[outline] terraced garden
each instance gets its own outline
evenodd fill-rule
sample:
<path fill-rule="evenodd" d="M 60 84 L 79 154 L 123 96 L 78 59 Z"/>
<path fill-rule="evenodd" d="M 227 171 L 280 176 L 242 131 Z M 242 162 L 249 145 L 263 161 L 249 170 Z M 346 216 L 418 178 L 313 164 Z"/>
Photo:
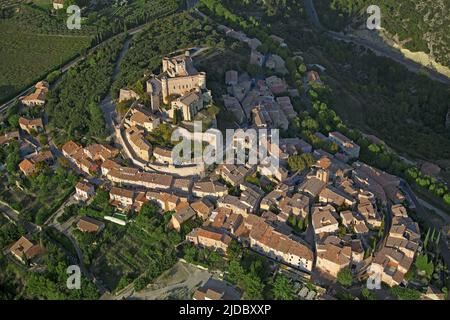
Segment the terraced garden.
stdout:
<path fill-rule="evenodd" d="M 139 277 L 144 277 L 150 280 L 155 278 L 163 272 L 173 266 L 177 260 L 175 254 L 175 245 L 181 241 L 180 236 L 172 231 L 166 230 L 163 219 L 156 213 L 150 215 L 144 214 L 139 215 L 135 220 L 122 229 L 123 235 L 107 240 L 101 244 L 101 250 L 97 251 L 103 253 L 93 263 L 94 272 L 100 277 L 107 287 L 113 290 L 119 290 Z M 110 223 L 108 223 L 106 231 L 102 236 L 103 239 L 108 238 Z"/>

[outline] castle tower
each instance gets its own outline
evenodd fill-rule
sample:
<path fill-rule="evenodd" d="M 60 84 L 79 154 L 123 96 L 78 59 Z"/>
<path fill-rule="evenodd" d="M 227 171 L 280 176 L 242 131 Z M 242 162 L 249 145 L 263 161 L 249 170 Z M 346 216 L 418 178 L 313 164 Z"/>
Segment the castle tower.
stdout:
<path fill-rule="evenodd" d="M 162 95 L 163 99 L 163 103 L 168 104 L 169 100 L 169 95 L 168 80 L 166 76 L 162 77 L 161 79 Z"/>
<path fill-rule="evenodd" d="M 316 178 L 326 183 L 330 182 L 329 181 L 329 173 L 328 171 L 323 169 L 319 169 L 316 174 Z"/>
<path fill-rule="evenodd" d="M 202 89 L 206 89 L 206 73 L 204 72 L 200 72 L 198 75 L 198 86 Z"/>
<path fill-rule="evenodd" d="M 163 72 L 163 73 L 168 71 L 169 67 L 169 62 L 168 58 L 163 58 L 162 62 Z"/>

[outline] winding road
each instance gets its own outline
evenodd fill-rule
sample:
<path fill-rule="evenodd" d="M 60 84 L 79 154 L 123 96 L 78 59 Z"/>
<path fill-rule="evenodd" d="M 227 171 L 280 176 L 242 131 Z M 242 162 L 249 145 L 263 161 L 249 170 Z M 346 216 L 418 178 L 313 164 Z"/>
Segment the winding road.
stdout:
<path fill-rule="evenodd" d="M 445 84 L 450 85 L 450 79 L 444 75 L 434 70 L 428 68 L 414 61 L 407 58 L 399 51 L 387 45 L 385 46 L 378 45 L 365 39 L 356 36 L 351 34 L 345 34 L 327 30 L 321 23 L 314 5 L 314 0 L 303 0 L 308 17 L 311 23 L 318 29 L 325 32 L 327 35 L 336 40 L 343 41 L 349 43 L 353 43 L 371 50 L 377 55 L 389 58 L 405 66 L 409 70 L 416 73 L 426 70 L 430 78 Z"/>
<path fill-rule="evenodd" d="M 109 133 L 113 136 L 114 134 L 114 130 L 115 108 L 115 104 L 112 98 L 110 90 L 108 94 L 100 103 L 100 107 L 102 111 Z M 111 84 L 113 83 L 117 76 L 120 70 L 120 64 L 122 60 L 129 48 L 133 36 L 129 36 L 124 43 L 122 48 L 118 56 L 116 61 L 115 66 L 111 80 Z"/>

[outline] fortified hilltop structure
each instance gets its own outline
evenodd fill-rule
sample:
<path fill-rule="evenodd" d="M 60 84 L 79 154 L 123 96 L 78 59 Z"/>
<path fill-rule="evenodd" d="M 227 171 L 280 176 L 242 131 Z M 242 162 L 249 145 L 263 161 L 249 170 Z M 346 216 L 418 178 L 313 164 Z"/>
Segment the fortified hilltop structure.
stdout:
<path fill-rule="evenodd" d="M 161 104 L 168 106 L 168 114 L 170 118 L 174 117 L 176 112 L 180 112 L 183 120 L 192 121 L 196 114 L 206 106 L 212 102 L 211 92 L 206 88 L 206 73 L 197 71 L 193 64 L 193 60 L 188 50 L 183 54 L 164 57 L 162 61 L 162 68 L 163 72 L 158 76 L 152 76 L 147 82 L 147 91 L 150 95 L 152 104 L 152 109 L 155 111 L 161 107 Z"/>

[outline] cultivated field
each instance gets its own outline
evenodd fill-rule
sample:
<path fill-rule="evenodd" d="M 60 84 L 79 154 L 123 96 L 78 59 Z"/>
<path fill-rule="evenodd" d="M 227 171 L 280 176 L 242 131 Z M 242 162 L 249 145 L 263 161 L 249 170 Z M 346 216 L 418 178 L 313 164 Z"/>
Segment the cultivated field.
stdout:
<path fill-rule="evenodd" d="M 44 76 L 56 67 L 63 64 L 82 50 L 90 45 L 91 39 L 86 36 L 67 36 L 38 34 L 22 33 L 7 22 L 3 21 L 0 24 L 0 101 L 7 100 L 10 96 L 32 84 Z"/>

